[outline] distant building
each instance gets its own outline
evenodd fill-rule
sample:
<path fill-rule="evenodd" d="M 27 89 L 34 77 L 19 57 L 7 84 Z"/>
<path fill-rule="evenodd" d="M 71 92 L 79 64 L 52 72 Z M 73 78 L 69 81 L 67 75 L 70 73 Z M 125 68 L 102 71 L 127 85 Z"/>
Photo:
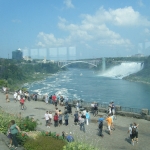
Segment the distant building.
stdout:
<path fill-rule="evenodd" d="M 21 60 L 23 59 L 23 54 L 20 48 L 19 49 L 12 52 L 12 59 Z"/>
<path fill-rule="evenodd" d="M 132 55 L 132 57 L 144 57 L 144 55 L 142 54 L 134 54 L 136 55 Z"/>
<path fill-rule="evenodd" d="M 29 56 L 24 56 L 23 59 L 27 61 L 32 61 L 32 58 Z"/>

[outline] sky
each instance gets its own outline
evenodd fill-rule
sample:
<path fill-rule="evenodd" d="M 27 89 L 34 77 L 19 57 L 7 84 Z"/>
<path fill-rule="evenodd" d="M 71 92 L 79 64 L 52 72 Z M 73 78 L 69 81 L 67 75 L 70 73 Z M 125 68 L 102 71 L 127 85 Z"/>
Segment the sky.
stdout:
<path fill-rule="evenodd" d="M 67 55 L 67 49 L 69 49 L 69 55 L 74 56 L 77 58 L 89 58 L 112 57 L 122 57 L 131 56 L 139 53 L 145 55 L 150 55 L 150 0 L 0 0 L 0 58 L 6 58 L 11 57 L 13 51 L 19 48 L 27 55 L 39 55 L 43 58 L 53 55 L 54 57 Z"/>

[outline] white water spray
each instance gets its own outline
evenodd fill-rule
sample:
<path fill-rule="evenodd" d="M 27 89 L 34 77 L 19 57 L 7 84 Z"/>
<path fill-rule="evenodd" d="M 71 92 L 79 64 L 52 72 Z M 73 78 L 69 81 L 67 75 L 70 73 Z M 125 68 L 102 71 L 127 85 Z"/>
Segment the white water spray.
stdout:
<path fill-rule="evenodd" d="M 135 73 L 143 69 L 143 65 L 140 64 L 142 63 L 132 62 L 128 62 L 126 63 L 122 63 L 119 65 L 105 71 L 99 74 L 101 75 L 98 76 L 101 76 L 113 78 L 122 79 L 122 78 L 134 73 Z"/>

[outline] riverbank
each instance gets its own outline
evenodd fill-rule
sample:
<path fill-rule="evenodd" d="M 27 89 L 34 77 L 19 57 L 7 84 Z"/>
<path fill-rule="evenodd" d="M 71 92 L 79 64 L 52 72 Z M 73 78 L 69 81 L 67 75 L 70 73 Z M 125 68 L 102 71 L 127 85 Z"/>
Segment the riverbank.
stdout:
<path fill-rule="evenodd" d="M 45 126 L 45 122 L 44 115 L 47 109 L 53 112 L 53 115 L 55 111 L 55 107 L 51 104 L 45 104 L 44 102 L 34 101 L 26 101 L 25 104 L 27 106 L 27 110 L 25 111 L 21 111 L 19 107 L 19 102 L 15 103 L 13 100 L 13 96 L 9 94 L 10 98 L 10 103 L 6 103 L 5 99 L 5 95 L 2 93 L 0 93 L 0 105 L 2 109 L 10 113 L 18 114 L 20 111 L 23 117 L 29 116 L 39 120 L 39 124 L 37 128 L 37 130 L 41 130 L 55 132 L 61 135 L 62 131 L 68 132 L 72 132 L 75 139 L 82 142 L 83 141 L 87 142 L 90 144 L 94 145 L 100 149 L 98 150 L 102 150 L 99 148 L 102 147 L 107 150 L 119 150 L 124 149 L 133 150 L 131 149 L 138 150 L 148 150 L 149 148 L 150 128 L 149 129 L 150 122 L 142 119 L 131 118 L 129 117 L 117 116 L 117 120 L 114 122 L 116 130 L 114 131 L 113 132 L 111 136 L 107 134 L 107 129 L 106 122 L 104 123 L 104 127 L 103 131 L 104 135 L 104 138 L 99 137 L 97 134 L 98 134 L 97 126 L 98 124 L 96 122 L 99 117 L 93 117 L 91 113 L 91 120 L 89 126 L 85 125 L 86 133 L 81 132 L 79 128 L 79 126 L 74 125 L 74 119 L 73 115 L 69 115 L 69 124 L 66 128 L 66 126 L 54 127 L 52 124 L 50 128 L 46 128 Z M 134 122 L 135 122 L 139 124 L 139 143 L 133 146 L 130 144 L 129 135 L 127 133 L 129 125 Z M 58 109 L 64 111 L 64 107 L 58 105 Z M 72 108 L 73 113 L 74 115 L 75 109 L 76 108 Z M 98 113 L 100 114 L 98 115 L 102 114 L 104 113 Z"/>

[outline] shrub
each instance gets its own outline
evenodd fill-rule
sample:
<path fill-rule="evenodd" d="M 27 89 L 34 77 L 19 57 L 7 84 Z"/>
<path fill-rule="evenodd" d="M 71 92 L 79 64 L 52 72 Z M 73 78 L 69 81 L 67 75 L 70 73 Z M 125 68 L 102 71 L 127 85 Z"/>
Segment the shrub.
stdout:
<path fill-rule="evenodd" d="M 36 139 L 31 139 L 26 141 L 24 145 L 24 148 L 27 150 L 43 150 L 44 147 L 44 150 L 63 150 L 63 146 L 66 145 L 66 142 L 62 140 L 54 138 L 50 136 L 44 136 L 42 135 L 40 136 Z M 48 134 L 50 133 L 45 133 Z"/>
<path fill-rule="evenodd" d="M 98 150 L 98 149 L 85 143 L 77 142 L 71 142 L 73 143 L 69 143 L 63 147 L 63 150 Z"/>
<path fill-rule="evenodd" d="M 29 132 L 27 131 L 34 131 L 37 125 L 37 121 L 35 121 L 31 118 L 27 117 L 22 119 L 18 122 L 18 126 L 19 126 L 21 130 Z"/>
<path fill-rule="evenodd" d="M 9 125 L 11 120 L 15 120 L 16 124 L 20 127 L 21 131 L 34 131 L 37 126 L 37 121 L 35 121 L 31 118 L 28 117 L 24 118 L 19 118 L 21 117 L 13 114 L 7 113 L 4 111 L 0 109 L 0 132 L 4 133 L 5 134 L 7 133 L 8 129 L 8 125 Z"/>
<path fill-rule="evenodd" d="M 19 133 L 18 132 L 17 139 L 19 145 L 24 145 L 24 144 L 29 138 L 26 133 Z"/>

